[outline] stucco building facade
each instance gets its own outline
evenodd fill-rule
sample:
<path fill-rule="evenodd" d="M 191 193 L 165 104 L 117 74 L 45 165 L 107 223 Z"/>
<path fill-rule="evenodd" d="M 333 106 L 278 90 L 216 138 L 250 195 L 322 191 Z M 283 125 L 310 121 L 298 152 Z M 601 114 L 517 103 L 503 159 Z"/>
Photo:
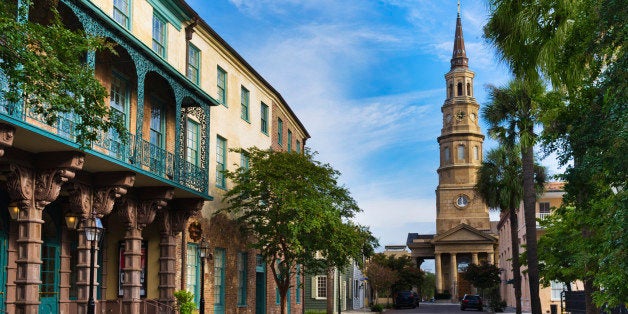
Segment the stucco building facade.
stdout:
<path fill-rule="evenodd" d="M 441 134 L 438 138 L 440 157 L 440 164 L 438 171 L 439 184 L 436 190 L 436 234 L 425 234 L 409 233 L 406 246 L 411 250 L 411 257 L 417 258 L 419 265 L 426 259 L 435 259 L 436 289 L 438 294 L 451 294 L 452 300 L 457 300 L 466 293 L 474 293 L 475 289 L 458 274 L 470 263 L 478 264 L 481 260 L 496 263 L 495 257 L 499 238 L 492 229 L 487 206 L 474 190 L 474 186 L 477 180 L 476 175 L 482 161 L 482 145 L 484 138 L 479 125 L 479 105 L 474 97 L 474 74 L 469 68 L 464 42 L 460 12 L 458 12 L 450 71 L 445 76 L 447 95 L 441 110 L 443 115 Z"/>
<path fill-rule="evenodd" d="M 234 169 L 247 163 L 246 156 L 231 152 L 231 148 L 276 148 L 281 133 L 283 149 L 302 151 L 309 134 L 280 94 L 182 0 L 59 0 L 60 19 L 66 27 L 103 37 L 114 44 L 114 52 L 100 51 L 87 53 L 86 63 L 109 93 L 107 101 L 115 113 L 122 116 L 128 132 L 126 143 L 115 131 L 104 132 L 85 149 L 76 145 L 73 115 L 62 115 L 56 123 L 49 125 L 22 103 L 10 103 L 0 96 L 0 163 L 2 171 L 0 190 L 0 267 L 7 270 L 0 277 L 0 312 L 17 313 L 86 313 L 90 284 L 95 285 L 96 313 L 171 313 L 174 308 L 174 290 L 187 290 L 194 293 L 197 306 L 204 295 L 206 313 L 278 313 L 274 283 L 257 253 L 246 246 L 247 239 L 227 215 L 213 215 L 223 206 L 222 197 L 230 185 L 220 171 Z M 83 227 L 98 218 L 104 226 L 103 238 L 98 244 L 87 241 Z M 213 259 L 205 261 L 205 272 L 201 272 L 200 244 L 203 239 L 209 243 Z M 90 282 L 92 245 L 96 251 L 94 281 Z M 291 312 L 302 311 L 294 291 Z M 31 13 L 48 10 L 39 2 L 30 8 Z M 285 125 L 282 133 L 275 124 L 280 117 Z M 6 77 L 0 72 L 0 88 L 6 87 Z M 79 222 L 77 227 L 67 223 L 72 217 Z M 39 14 L 29 14 L 34 20 Z"/>

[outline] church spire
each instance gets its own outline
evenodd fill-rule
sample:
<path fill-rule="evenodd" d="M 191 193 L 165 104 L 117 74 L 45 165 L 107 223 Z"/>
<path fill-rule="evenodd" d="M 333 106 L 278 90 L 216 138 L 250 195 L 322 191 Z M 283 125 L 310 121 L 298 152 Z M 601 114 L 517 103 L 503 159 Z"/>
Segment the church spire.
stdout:
<path fill-rule="evenodd" d="M 461 20 L 460 13 L 460 1 L 458 1 L 458 13 L 456 23 L 456 28 L 455 35 L 453 52 L 451 62 L 451 68 L 452 70 L 457 67 L 461 67 L 468 68 L 468 59 L 466 53 L 464 42 Z"/>

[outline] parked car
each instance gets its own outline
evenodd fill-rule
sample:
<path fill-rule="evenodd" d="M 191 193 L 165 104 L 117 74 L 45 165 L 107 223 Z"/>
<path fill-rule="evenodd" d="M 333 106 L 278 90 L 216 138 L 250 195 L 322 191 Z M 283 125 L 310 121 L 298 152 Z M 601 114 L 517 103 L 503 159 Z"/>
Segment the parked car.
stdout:
<path fill-rule="evenodd" d="M 463 311 L 468 308 L 471 308 L 476 309 L 482 311 L 483 307 L 482 300 L 480 296 L 478 295 L 465 294 L 461 301 L 460 305 L 460 309 Z"/>
<path fill-rule="evenodd" d="M 411 291 L 399 291 L 395 293 L 394 302 L 394 307 L 396 308 L 407 307 L 416 308 L 418 301 L 418 296 L 415 292 Z"/>

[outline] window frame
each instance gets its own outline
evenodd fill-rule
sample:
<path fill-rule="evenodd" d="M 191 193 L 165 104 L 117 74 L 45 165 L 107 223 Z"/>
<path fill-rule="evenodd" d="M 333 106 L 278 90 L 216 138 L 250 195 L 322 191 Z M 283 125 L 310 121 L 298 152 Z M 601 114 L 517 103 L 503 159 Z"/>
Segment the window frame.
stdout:
<path fill-rule="evenodd" d="M 283 147 L 283 137 L 282 139 L 283 133 L 283 122 L 281 118 L 278 118 L 278 136 L 278 140 L 277 141 L 278 145 Z"/>
<path fill-rule="evenodd" d="M 260 124 L 261 122 L 260 130 L 263 134 L 268 135 L 268 131 L 269 111 L 269 107 L 263 102 L 261 102 L 260 107 Z"/>
<path fill-rule="evenodd" d="M 117 23 L 126 29 L 130 30 L 131 28 L 131 16 L 132 0 L 114 0 L 112 3 L 112 19 Z M 126 2 L 127 6 L 126 8 L 126 12 L 122 12 L 125 10 L 121 10 L 115 3 L 119 1 L 123 1 Z M 125 19 L 123 24 L 118 18 L 118 17 L 122 17 Z"/>
<path fill-rule="evenodd" d="M 227 88 L 228 80 L 227 73 L 224 69 L 219 66 L 217 66 L 217 101 L 226 107 L 228 107 L 227 102 Z M 222 84 L 223 86 L 220 85 Z"/>
<path fill-rule="evenodd" d="M 225 306 L 225 299 L 226 281 L 225 283 L 226 275 L 226 250 L 223 248 L 215 248 L 214 253 L 214 306 Z M 216 283 L 220 279 L 220 284 Z"/>
<path fill-rule="evenodd" d="M 236 263 L 237 269 L 237 307 L 247 307 L 247 284 L 248 286 L 247 278 L 247 274 L 248 256 L 247 252 L 237 252 L 237 259 Z"/>
<path fill-rule="evenodd" d="M 200 123 L 193 119 L 187 116 L 186 121 L 186 134 L 185 149 L 185 153 L 186 161 L 196 166 L 200 165 L 199 164 L 200 150 Z M 194 130 L 193 134 L 195 139 L 192 139 L 193 143 L 190 143 L 190 129 Z M 194 152 L 194 156 L 193 160 L 190 160 L 190 151 Z M 190 149 L 190 144 L 193 144 L 193 149 Z"/>
<path fill-rule="evenodd" d="M 165 149 L 166 133 L 166 109 L 165 102 L 156 96 L 154 94 L 151 98 L 150 118 L 149 127 L 149 143 L 156 145 L 160 148 Z M 157 108 L 160 110 L 159 117 L 159 130 L 158 134 L 160 135 L 158 144 L 153 143 L 152 138 L 153 131 L 157 131 L 153 127 L 153 110 Z"/>
<path fill-rule="evenodd" d="M 216 187 L 223 189 L 226 189 L 226 177 L 222 172 L 226 170 L 227 156 L 227 140 L 219 135 L 217 135 L 216 152 Z M 222 150 L 222 156 L 220 155 Z"/>
<path fill-rule="evenodd" d="M 315 275 L 317 276 L 312 276 L 312 298 L 316 300 L 326 300 L 327 298 L 328 287 L 327 277 L 324 275 Z M 320 293 L 323 292 L 325 293 Z"/>
<path fill-rule="evenodd" d="M 195 84 L 198 85 L 200 84 L 201 68 L 201 50 L 194 45 L 190 42 L 188 42 L 188 51 L 186 73 L 186 77 Z M 196 65 L 192 64 L 192 61 L 195 61 Z M 193 52 L 197 52 L 194 55 Z M 195 55 L 195 58 L 192 57 Z M 193 75 L 195 72 L 195 76 Z"/>
<path fill-rule="evenodd" d="M 296 151 L 297 153 L 301 153 L 301 144 L 299 140 L 296 140 L 296 145 L 295 143 Z"/>
<path fill-rule="evenodd" d="M 157 12 L 153 11 L 152 28 L 152 34 L 151 32 L 152 40 L 152 49 L 156 54 L 165 59 L 167 58 L 168 26 L 167 28 L 168 23 L 166 19 Z M 157 20 L 161 25 L 161 30 L 163 34 L 162 38 L 156 38 L 156 24 Z"/>
<path fill-rule="evenodd" d="M 241 119 L 247 122 L 251 121 L 250 120 L 250 114 L 249 110 L 250 106 L 250 91 L 246 88 L 243 86 L 241 86 Z"/>
<path fill-rule="evenodd" d="M 290 152 L 292 151 L 292 132 L 289 128 L 288 130 L 287 137 L 287 151 Z"/>
<path fill-rule="evenodd" d="M 188 243 L 186 251 L 186 288 L 185 286 L 186 291 L 192 292 L 194 295 L 194 302 L 198 308 L 200 304 L 200 269 L 199 265 L 200 263 L 200 259 L 198 255 L 198 243 Z M 194 291 L 189 291 L 190 285 L 190 270 L 194 270 L 194 277 L 193 275 L 195 281 L 193 285 Z M 193 265 L 190 262 L 191 254 L 189 253 L 190 248 L 194 248 L 194 254 L 193 252 L 194 261 Z"/>

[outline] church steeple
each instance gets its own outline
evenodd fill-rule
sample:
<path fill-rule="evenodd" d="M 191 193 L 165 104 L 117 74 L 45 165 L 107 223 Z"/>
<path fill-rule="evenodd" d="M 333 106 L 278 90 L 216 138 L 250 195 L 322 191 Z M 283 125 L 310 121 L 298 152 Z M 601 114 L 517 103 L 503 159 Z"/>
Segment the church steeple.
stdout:
<path fill-rule="evenodd" d="M 466 52 L 464 42 L 461 20 L 460 11 L 460 1 L 458 1 L 458 10 L 455 35 L 453 51 L 451 62 L 451 69 L 458 67 L 468 68 L 468 59 L 466 56 Z"/>

